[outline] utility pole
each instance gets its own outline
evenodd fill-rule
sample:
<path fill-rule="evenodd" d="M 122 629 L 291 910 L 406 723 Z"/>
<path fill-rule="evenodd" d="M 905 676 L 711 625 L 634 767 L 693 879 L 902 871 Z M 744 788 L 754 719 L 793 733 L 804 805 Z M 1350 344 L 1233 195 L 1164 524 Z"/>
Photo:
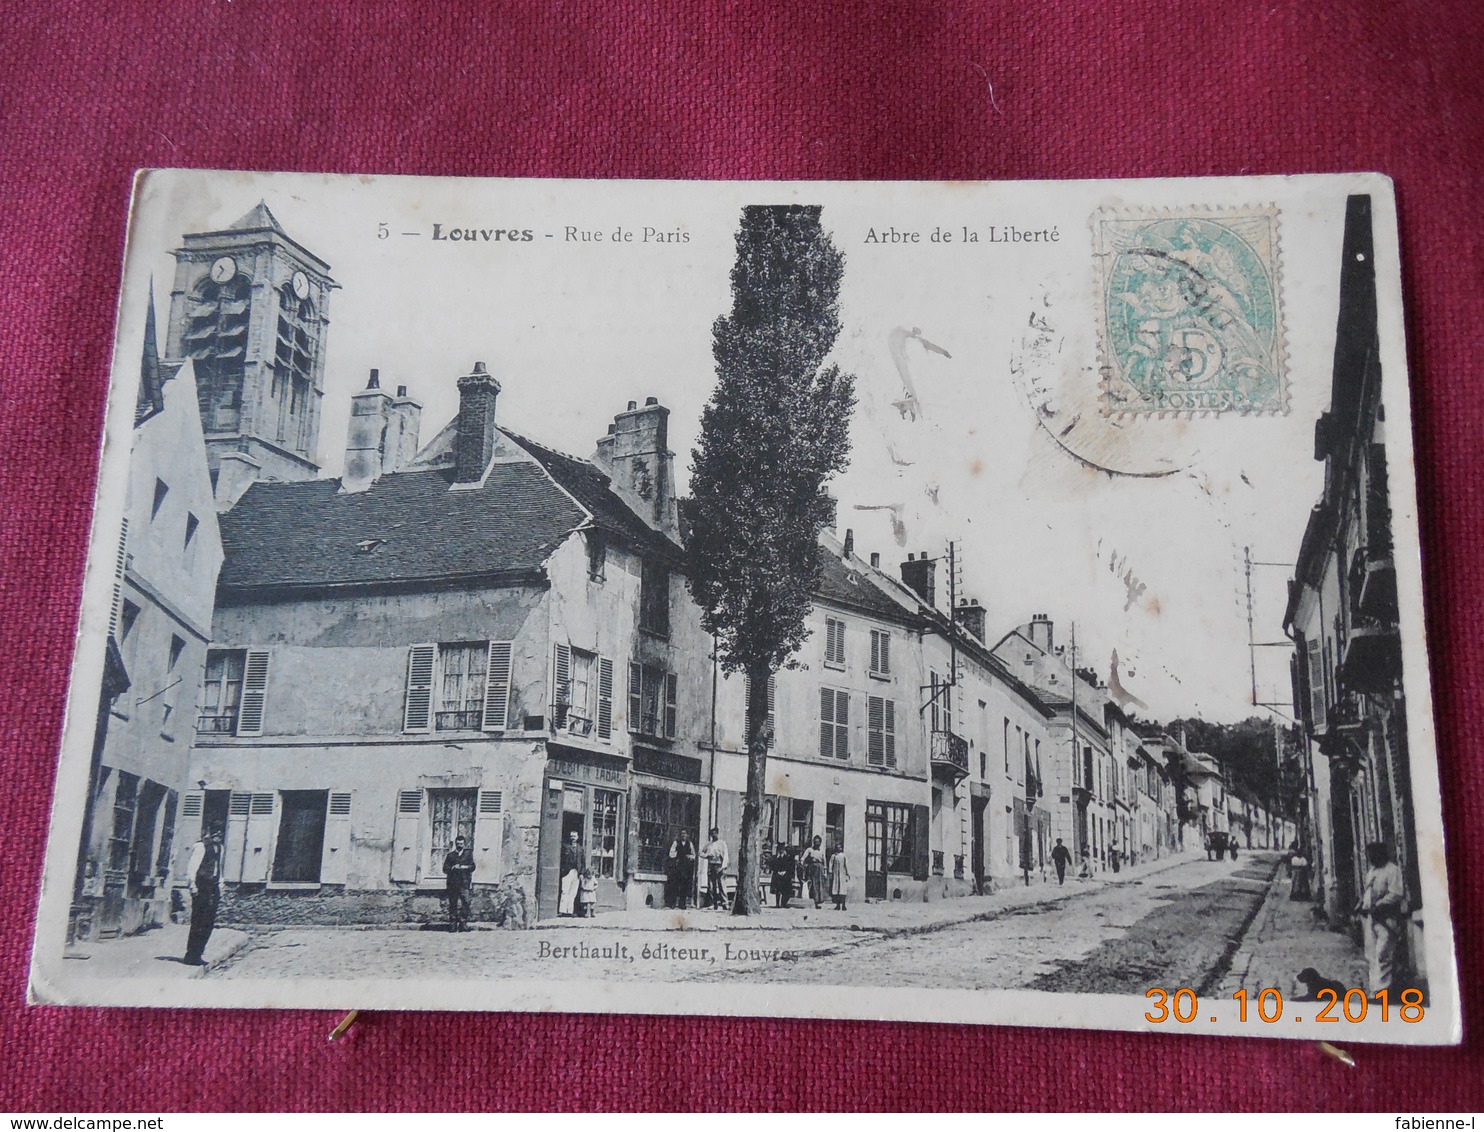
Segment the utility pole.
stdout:
<path fill-rule="evenodd" d="M 1074 827 L 1074 840 L 1078 848 L 1078 867 L 1080 872 L 1082 854 L 1091 852 L 1087 841 L 1087 832 L 1082 823 L 1076 820 L 1077 806 L 1075 785 L 1080 764 L 1077 711 L 1077 662 L 1076 629 L 1074 620 L 1070 625 L 1071 704 L 1071 775 L 1068 781 L 1073 785 L 1072 796 Z M 1084 783 L 1084 787 L 1090 792 L 1091 783 Z"/>

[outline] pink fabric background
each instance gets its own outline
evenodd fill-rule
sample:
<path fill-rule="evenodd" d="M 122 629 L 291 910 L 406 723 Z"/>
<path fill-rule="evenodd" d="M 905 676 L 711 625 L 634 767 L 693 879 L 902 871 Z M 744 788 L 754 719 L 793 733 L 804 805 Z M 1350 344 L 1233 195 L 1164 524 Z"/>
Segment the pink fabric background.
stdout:
<path fill-rule="evenodd" d="M 1484 244 L 1480 198 L 1484 135 L 1484 9 L 1469 0 L 1163 3 L 1153 0 L 1053 5 L 915 2 L 318 4 L 206 0 L 123 4 L 5 0 L 0 18 L 0 249 L 0 775 L 8 802 L 0 851 L 0 1110 L 506 1109 L 511 1108 L 1478 1108 L 1484 1095 L 1477 1025 L 1459 1051 L 1354 1047 L 1359 1068 L 1348 1070 L 1305 1043 L 917 1025 L 611 1017 L 419 1014 L 365 1016 L 344 1043 L 326 1044 L 331 1014 L 28 1009 L 24 986 L 93 489 L 130 177 L 136 166 L 171 166 L 456 175 L 706 178 L 1025 179 L 1379 170 L 1394 176 L 1399 192 L 1432 647 L 1449 848 L 1466 1016 L 1481 1009 L 1484 807 L 1480 758 L 1484 537 L 1480 533 Z"/>

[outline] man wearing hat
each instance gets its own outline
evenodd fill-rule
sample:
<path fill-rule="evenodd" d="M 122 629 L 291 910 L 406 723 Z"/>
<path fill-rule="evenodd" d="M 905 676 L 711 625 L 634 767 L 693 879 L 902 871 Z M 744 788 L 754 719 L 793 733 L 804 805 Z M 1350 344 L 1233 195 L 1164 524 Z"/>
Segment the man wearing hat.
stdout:
<path fill-rule="evenodd" d="M 220 881 L 222 870 L 222 838 L 218 831 L 208 831 L 192 847 L 187 867 L 191 897 L 191 919 L 184 962 L 190 965 L 205 966 L 203 954 L 214 927 L 220 901 Z"/>

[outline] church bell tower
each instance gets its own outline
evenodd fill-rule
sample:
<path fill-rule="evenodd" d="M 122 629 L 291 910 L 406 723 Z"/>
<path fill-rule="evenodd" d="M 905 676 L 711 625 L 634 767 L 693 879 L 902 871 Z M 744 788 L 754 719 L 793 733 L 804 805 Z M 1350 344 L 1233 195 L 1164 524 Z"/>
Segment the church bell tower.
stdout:
<path fill-rule="evenodd" d="M 287 234 L 262 201 L 225 230 L 187 234 L 174 254 L 177 262 L 166 346 L 167 363 L 193 362 L 209 463 L 219 508 L 229 507 L 253 480 L 312 480 L 320 470 L 316 459 L 323 390 L 328 298 L 335 285 L 324 262 Z"/>

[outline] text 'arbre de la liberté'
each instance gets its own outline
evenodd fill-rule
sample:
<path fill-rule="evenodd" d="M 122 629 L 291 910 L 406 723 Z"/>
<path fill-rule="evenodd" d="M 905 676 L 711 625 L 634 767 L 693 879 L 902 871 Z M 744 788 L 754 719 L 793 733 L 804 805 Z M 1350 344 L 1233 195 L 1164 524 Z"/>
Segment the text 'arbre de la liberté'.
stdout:
<path fill-rule="evenodd" d="M 1061 238 L 1058 225 L 1037 229 L 1029 229 L 1014 225 L 990 225 L 982 230 L 963 226 L 946 228 L 935 225 L 927 234 L 915 229 L 900 229 L 890 226 L 880 229 L 869 227 L 862 241 L 866 244 L 895 245 L 929 243 L 1035 244 L 1058 243 Z"/>

